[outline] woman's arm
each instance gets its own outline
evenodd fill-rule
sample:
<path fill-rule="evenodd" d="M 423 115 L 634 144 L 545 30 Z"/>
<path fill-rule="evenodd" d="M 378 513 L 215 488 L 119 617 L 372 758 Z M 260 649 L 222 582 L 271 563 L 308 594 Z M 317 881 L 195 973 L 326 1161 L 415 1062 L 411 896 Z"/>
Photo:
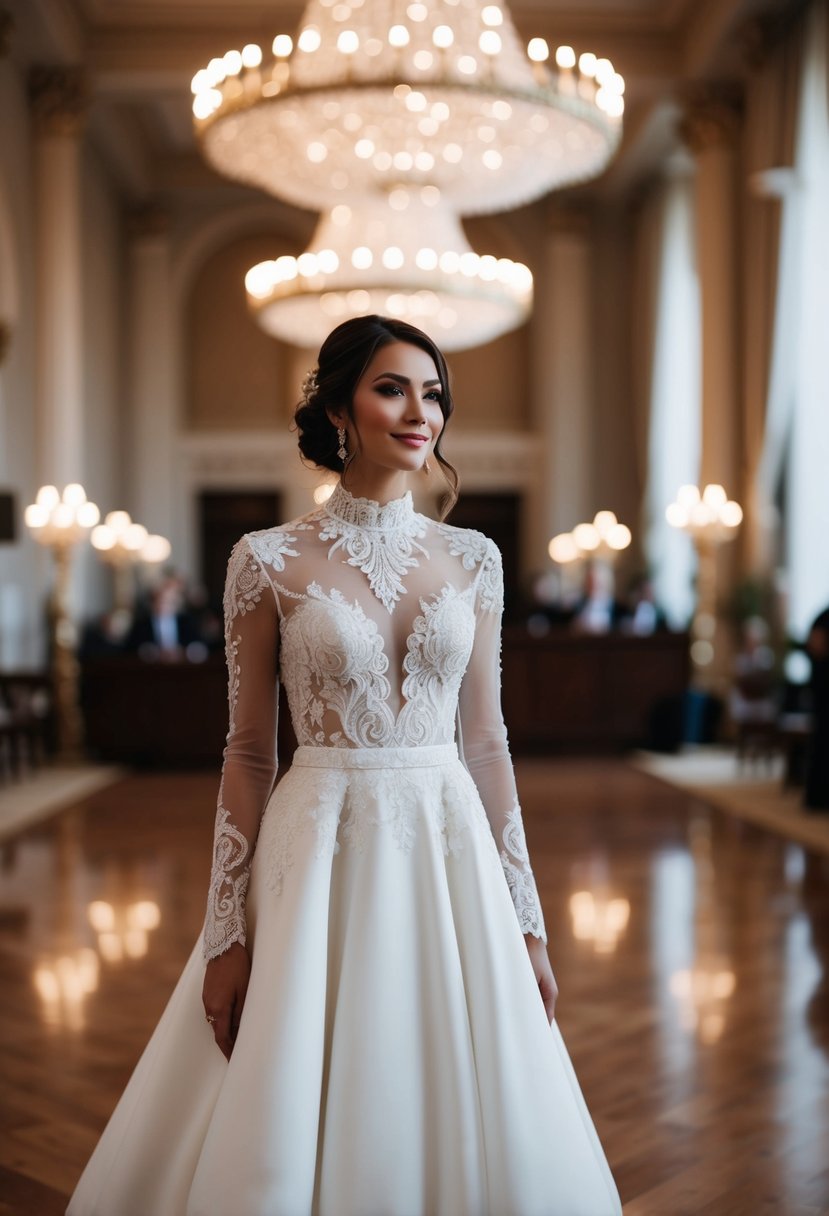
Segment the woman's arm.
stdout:
<path fill-rule="evenodd" d="M 546 937 L 543 915 L 529 857 L 501 705 L 500 670 L 503 579 L 500 551 L 490 540 L 478 577 L 475 641 L 459 697 L 459 744 L 463 760 L 478 789 L 498 848 L 503 870 L 530 955 L 548 1015 L 552 1019 L 556 994 L 555 982 L 545 949 Z"/>
<path fill-rule="evenodd" d="M 244 537 L 231 553 L 224 596 L 225 638 L 228 669 L 229 723 L 215 823 L 213 859 L 203 940 L 207 966 L 203 994 L 205 1010 L 212 1023 L 217 1042 L 228 1059 L 241 1015 L 249 971 L 246 937 L 245 903 L 251 863 L 262 814 L 273 785 L 276 768 L 276 740 L 278 636 L 276 604 L 269 580 Z"/>

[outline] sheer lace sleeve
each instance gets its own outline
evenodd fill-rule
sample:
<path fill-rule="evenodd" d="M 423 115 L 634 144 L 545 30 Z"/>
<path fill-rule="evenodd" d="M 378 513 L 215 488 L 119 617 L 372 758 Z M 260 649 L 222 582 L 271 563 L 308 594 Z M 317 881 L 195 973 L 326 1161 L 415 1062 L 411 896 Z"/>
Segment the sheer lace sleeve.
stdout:
<path fill-rule="evenodd" d="M 531 868 L 501 706 L 500 681 L 501 623 L 503 605 L 503 578 L 500 552 L 494 542 L 489 541 L 478 577 L 475 643 L 460 692 L 458 741 L 462 758 L 477 787 L 488 816 L 522 932 L 547 940 L 539 897 Z"/>
<path fill-rule="evenodd" d="M 245 901 L 251 862 L 261 817 L 273 784 L 276 770 L 276 740 L 278 632 L 276 604 L 270 583 L 245 536 L 236 545 L 230 557 L 224 596 L 225 641 L 228 671 L 229 723 L 215 825 L 213 860 L 204 933 L 204 956 L 208 960 L 222 954 L 233 943 L 246 941 Z"/>

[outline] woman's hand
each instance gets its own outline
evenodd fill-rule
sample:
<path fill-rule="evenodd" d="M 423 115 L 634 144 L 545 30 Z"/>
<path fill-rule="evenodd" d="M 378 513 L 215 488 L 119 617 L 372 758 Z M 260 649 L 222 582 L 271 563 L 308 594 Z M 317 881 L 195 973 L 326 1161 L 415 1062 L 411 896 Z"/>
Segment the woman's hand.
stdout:
<path fill-rule="evenodd" d="M 553 1021 L 558 990 L 545 945 L 541 939 L 525 933 L 525 940 L 533 969 L 549 1023 Z"/>
<path fill-rule="evenodd" d="M 203 1002 L 207 1019 L 211 1023 L 216 1043 L 229 1061 L 237 1034 L 248 985 L 251 967 L 248 951 L 241 943 L 235 942 L 223 954 L 207 962 L 203 988 Z"/>

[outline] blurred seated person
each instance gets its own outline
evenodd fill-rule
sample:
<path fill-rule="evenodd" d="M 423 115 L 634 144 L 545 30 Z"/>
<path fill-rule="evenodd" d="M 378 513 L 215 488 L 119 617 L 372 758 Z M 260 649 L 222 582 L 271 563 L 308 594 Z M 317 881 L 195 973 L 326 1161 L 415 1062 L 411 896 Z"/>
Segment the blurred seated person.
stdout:
<path fill-rule="evenodd" d="M 132 615 L 127 609 L 117 608 L 85 623 L 80 640 L 79 651 L 81 659 L 105 657 L 123 653 L 132 624 Z"/>
<path fill-rule="evenodd" d="M 623 632 L 636 636 L 648 636 L 666 627 L 666 617 L 656 601 L 655 589 L 652 580 L 646 575 L 640 575 L 631 582 L 629 589 L 625 615 L 621 622 Z"/>
<path fill-rule="evenodd" d="M 812 624 L 806 642 L 806 649 L 811 661 L 812 729 L 807 762 L 804 804 L 808 810 L 829 811 L 829 606 L 817 616 Z"/>
<path fill-rule="evenodd" d="M 742 647 L 734 660 L 733 681 L 729 696 L 729 712 L 736 725 L 776 722 L 778 713 L 777 681 L 774 672 L 775 656 L 769 644 L 770 629 L 766 621 L 760 617 L 754 616 L 747 619 L 742 625 Z"/>
<path fill-rule="evenodd" d="M 174 660 L 184 658 L 194 661 L 201 661 L 207 656 L 207 649 L 200 635 L 196 619 L 186 607 L 184 580 L 178 575 L 169 571 L 152 589 L 148 609 L 137 614 L 127 639 L 127 648 L 147 660 Z"/>
<path fill-rule="evenodd" d="M 606 633 L 618 627 L 625 615 L 625 606 L 616 599 L 614 594 L 615 582 L 613 568 L 609 563 L 600 559 L 594 559 L 588 562 L 585 573 L 585 583 L 583 595 L 576 607 L 571 626 L 575 632 L 594 634 Z"/>

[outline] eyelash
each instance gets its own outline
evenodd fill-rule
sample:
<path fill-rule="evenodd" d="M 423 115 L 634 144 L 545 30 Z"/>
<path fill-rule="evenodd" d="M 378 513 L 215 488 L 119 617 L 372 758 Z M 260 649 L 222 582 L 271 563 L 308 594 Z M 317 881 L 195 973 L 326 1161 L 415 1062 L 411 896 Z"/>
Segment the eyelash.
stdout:
<path fill-rule="evenodd" d="M 390 395 L 403 392 L 399 385 L 391 384 L 386 384 L 378 387 L 377 391 L 385 395 Z M 437 389 L 432 389 L 427 392 L 426 397 L 440 404 L 441 400 L 441 392 Z"/>

